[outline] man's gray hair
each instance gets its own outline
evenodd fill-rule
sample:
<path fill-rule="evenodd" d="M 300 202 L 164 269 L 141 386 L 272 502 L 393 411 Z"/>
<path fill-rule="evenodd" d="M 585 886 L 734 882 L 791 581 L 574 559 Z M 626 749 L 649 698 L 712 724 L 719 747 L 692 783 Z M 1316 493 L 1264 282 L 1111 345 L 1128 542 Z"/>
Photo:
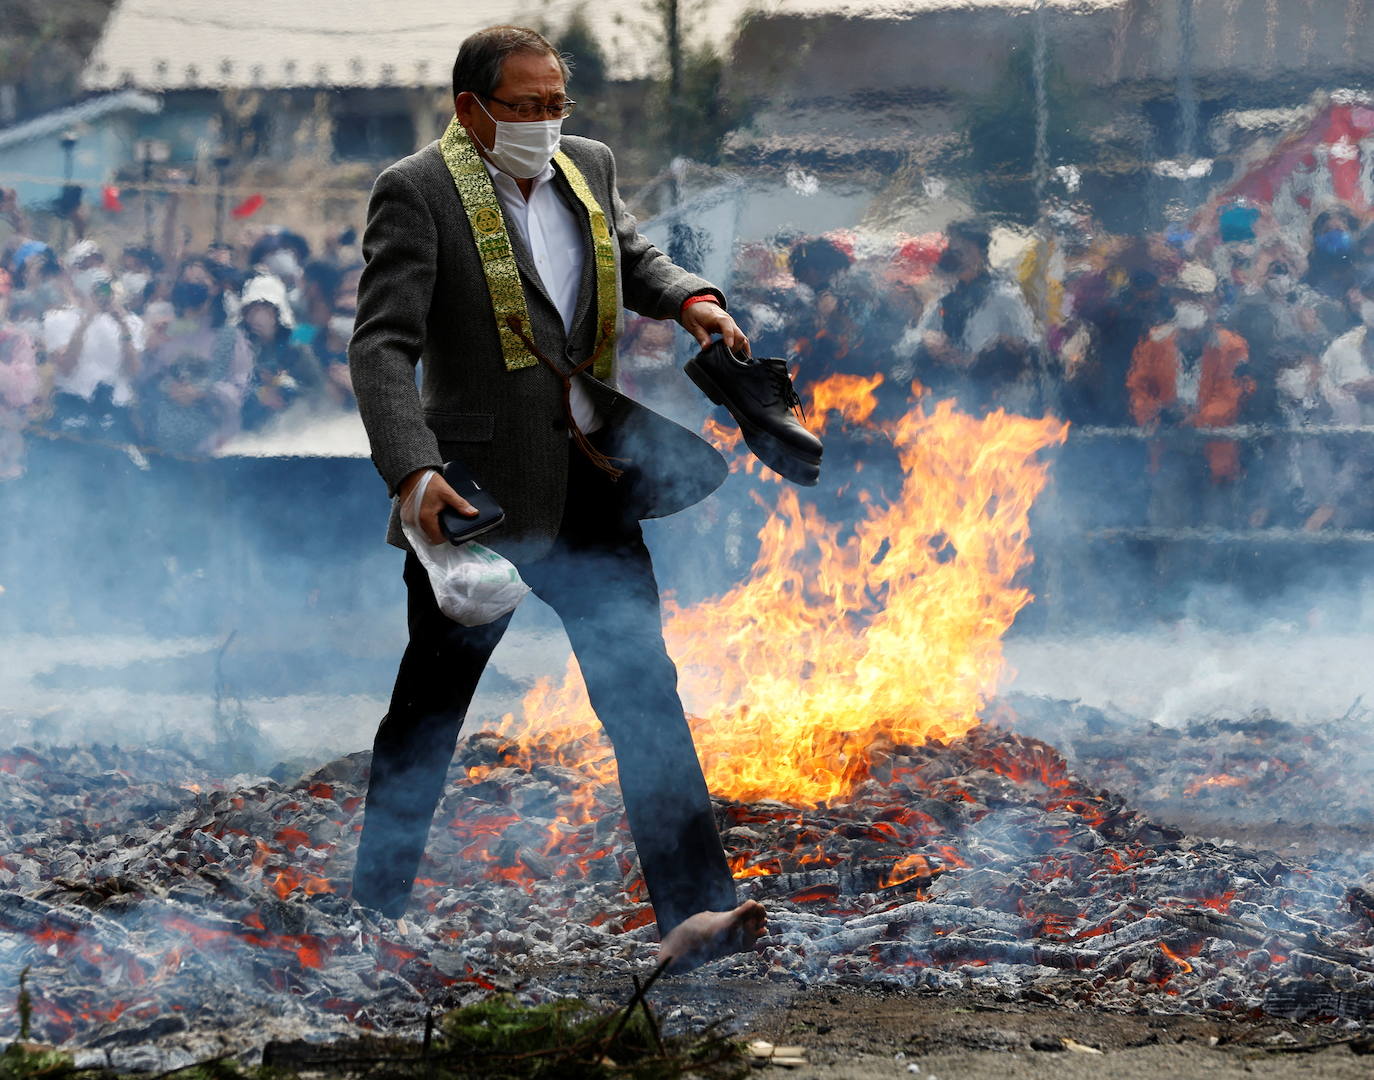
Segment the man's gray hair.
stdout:
<path fill-rule="evenodd" d="M 553 56 L 558 62 L 565 82 L 570 78 L 570 66 L 567 57 L 562 54 L 539 32 L 530 28 L 508 25 L 500 25 L 475 32 L 462 42 L 453 69 L 453 97 L 465 91 L 487 97 L 501 84 L 504 60 L 510 55 L 522 52 Z"/>

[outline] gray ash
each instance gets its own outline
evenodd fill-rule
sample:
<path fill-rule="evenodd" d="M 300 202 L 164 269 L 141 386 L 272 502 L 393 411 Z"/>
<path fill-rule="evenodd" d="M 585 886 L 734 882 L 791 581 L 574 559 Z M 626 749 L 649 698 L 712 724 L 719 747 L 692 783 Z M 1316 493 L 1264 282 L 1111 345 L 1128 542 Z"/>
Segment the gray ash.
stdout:
<path fill-rule="evenodd" d="M 500 736 L 476 735 L 461 748 L 435 822 L 410 913 L 399 923 L 369 914 L 346 898 L 366 782 L 367 756 L 344 757 L 288 784 L 261 777 L 215 777 L 179 754 L 111 749 L 13 749 L 0 757 L 0 969 L 11 986 L 28 966 L 36 1038 L 82 1050 L 82 1061 L 163 1068 L 210 1054 L 258 1049 L 269 1039 L 336 1038 L 362 1031 L 408 1031 L 427 1014 L 504 989 L 537 1001 L 575 990 L 578 975 L 625 973 L 651 965 L 656 935 L 614 787 L 588 785 L 570 758 L 531 761 Z M 691 976 L 916 988 L 985 988 L 1015 1000 L 1075 1002 L 1109 1009 L 1367 1022 L 1374 1016 L 1374 909 L 1366 859 L 1329 853 L 1305 861 L 1230 841 L 1189 836 L 1135 811 L 1124 796 L 1088 784 L 1048 743 L 988 726 L 952 744 L 886 748 L 872 763 L 872 777 L 840 804 L 812 808 L 717 801 L 718 821 L 743 893 L 766 899 L 771 931 L 757 952 L 723 959 Z M 1273 804 L 1275 776 L 1323 776 L 1332 745 L 1275 731 L 1198 731 L 1196 743 L 1262 739 L 1287 769 L 1253 770 L 1244 799 Z M 1220 761 L 1162 754 L 1152 767 L 1140 744 L 1123 743 L 1118 756 L 1088 757 L 1110 737 L 1062 706 L 1062 722 L 1092 772 L 1144 779 L 1191 760 L 1198 777 Z M 18 1025 L 14 999 L 0 1001 L 0 1035 L 13 1037 Z"/>

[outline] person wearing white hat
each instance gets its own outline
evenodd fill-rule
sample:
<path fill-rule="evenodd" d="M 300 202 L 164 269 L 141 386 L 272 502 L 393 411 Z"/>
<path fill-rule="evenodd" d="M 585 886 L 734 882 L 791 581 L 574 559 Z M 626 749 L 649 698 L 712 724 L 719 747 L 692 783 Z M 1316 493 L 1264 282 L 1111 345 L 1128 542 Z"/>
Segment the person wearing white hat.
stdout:
<path fill-rule="evenodd" d="M 70 273 L 72 284 L 82 296 L 90 296 L 93 286 L 105 269 L 105 259 L 103 253 L 95 242 L 89 239 L 82 239 L 70 246 L 65 254 L 64 263 Z"/>
<path fill-rule="evenodd" d="M 249 280 L 241 292 L 239 317 L 254 354 L 252 378 L 244 404 L 242 420 L 244 430 L 256 430 L 300 400 L 318 400 L 324 387 L 324 379 L 318 362 L 309 350 L 291 343 L 290 338 L 294 317 L 284 284 L 273 275 L 260 275 Z"/>

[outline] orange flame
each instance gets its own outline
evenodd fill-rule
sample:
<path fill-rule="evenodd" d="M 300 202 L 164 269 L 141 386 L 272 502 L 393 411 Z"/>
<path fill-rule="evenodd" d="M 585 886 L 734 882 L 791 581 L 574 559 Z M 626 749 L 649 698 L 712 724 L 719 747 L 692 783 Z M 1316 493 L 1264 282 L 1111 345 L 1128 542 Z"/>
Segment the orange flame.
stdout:
<path fill-rule="evenodd" d="M 1177 965 L 1181 973 L 1186 974 L 1191 973 L 1193 969 L 1191 964 L 1183 957 L 1170 948 L 1164 941 L 1160 941 L 1159 946 L 1164 955 Z"/>
<path fill-rule="evenodd" d="M 1185 797 L 1193 796 L 1203 789 L 1213 787 L 1242 787 L 1247 785 L 1249 781 L 1247 778 L 1225 773 L 1221 773 L 1194 780 L 1186 786 L 1183 793 Z"/>
<path fill-rule="evenodd" d="M 328 879 L 306 873 L 296 868 L 287 867 L 279 869 L 272 878 L 265 878 L 269 886 L 279 898 L 284 899 L 299 887 L 306 896 L 334 892 L 333 886 Z"/>
<path fill-rule="evenodd" d="M 924 857 L 918 854 L 912 854 L 897 860 L 891 868 L 883 876 L 879 883 L 879 888 L 887 888 L 898 885 L 919 877 L 929 877 L 933 875 L 930 864 Z"/>
<path fill-rule="evenodd" d="M 741 879 L 753 877 L 771 876 L 780 872 L 780 867 L 777 861 L 772 859 L 766 859 L 758 863 L 751 864 L 752 855 L 738 855 L 729 858 L 729 865 L 733 879 Z"/>
<path fill-rule="evenodd" d="M 744 802 L 767 798 L 806 806 L 842 797 L 869 776 L 869 747 L 955 738 L 979 723 L 979 711 L 1005 671 L 1000 638 L 1032 596 L 1016 579 L 1032 560 L 1027 548 L 1029 508 L 1044 485 L 1048 466 L 1035 458 L 1041 449 L 1063 441 L 1068 426 L 1051 418 L 1036 420 L 999 412 L 977 420 L 944 401 L 869 428 L 890 440 L 902 468 L 902 490 L 889 502 L 864 492 L 860 519 L 842 527 L 828 521 L 792 487 L 779 485 L 774 512 L 759 534 L 760 550 L 748 579 L 714 600 L 688 607 L 665 603 L 665 639 L 679 667 L 680 691 L 691 715 L 697 746 L 712 792 Z M 549 749 L 589 735 L 597 727 L 574 661 L 559 687 L 544 679 L 525 697 L 522 720 L 507 715 L 503 728 Z M 859 423 L 871 418 L 881 377 L 834 376 L 813 388 L 813 411 Z M 571 762 L 603 782 L 615 776 L 608 748 L 591 760 Z"/>
<path fill-rule="evenodd" d="M 742 440 L 741 432 L 736 428 L 730 428 L 711 417 L 707 417 L 703 422 L 702 429 L 702 436 L 720 452 L 728 456 L 736 450 Z M 738 465 L 738 461 L 731 466 Z"/>
<path fill-rule="evenodd" d="M 841 374 L 837 374 L 811 387 L 811 412 L 819 418 L 832 411 L 838 413 L 844 421 L 855 424 L 866 424 L 878 404 L 874 392 L 885 381 L 881 373 L 869 377 Z"/>

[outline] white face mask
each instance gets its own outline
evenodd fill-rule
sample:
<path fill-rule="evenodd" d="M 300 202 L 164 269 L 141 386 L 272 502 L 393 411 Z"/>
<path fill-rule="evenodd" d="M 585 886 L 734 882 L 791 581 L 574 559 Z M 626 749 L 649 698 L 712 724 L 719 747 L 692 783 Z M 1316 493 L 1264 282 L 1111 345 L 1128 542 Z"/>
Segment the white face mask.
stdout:
<path fill-rule="evenodd" d="M 496 126 L 494 145 L 490 148 L 483 147 L 487 156 L 498 169 L 517 179 L 532 179 L 541 173 L 558 150 L 562 120 L 519 122 L 496 121 L 479 101 L 479 105 Z"/>
<path fill-rule="evenodd" d="M 1276 379 L 1277 388 L 1282 395 L 1292 399 L 1302 399 L 1308 394 L 1310 386 L 1310 379 L 1308 371 L 1303 367 L 1294 367 L 1281 370 Z"/>
<path fill-rule="evenodd" d="M 72 284 L 79 294 L 86 297 L 90 297 L 97 275 L 96 268 L 86 268 L 73 271 L 70 276 Z"/>
<path fill-rule="evenodd" d="M 1176 304 L 1174 323 L 1181 329 L 1190 331 L 1199 329 L 1206 324 L 1206 310 L 1202 305 L 1186 301 Z"/>
<path fill-rule="evenodd" d="M 293 252 L 286 249 L 278 249 L 268 254 L 264 259 L 263 264 L 290 287 L 294 284 L 301 274 L 301 269 Z"/>
<path fill-rule="evenodd" d="M 1366 299 L 1362 299 L 1359 305 L 1359 311 L 1361 319 L 1366 326 L 1374 326 L 1374 300 Z"/>

